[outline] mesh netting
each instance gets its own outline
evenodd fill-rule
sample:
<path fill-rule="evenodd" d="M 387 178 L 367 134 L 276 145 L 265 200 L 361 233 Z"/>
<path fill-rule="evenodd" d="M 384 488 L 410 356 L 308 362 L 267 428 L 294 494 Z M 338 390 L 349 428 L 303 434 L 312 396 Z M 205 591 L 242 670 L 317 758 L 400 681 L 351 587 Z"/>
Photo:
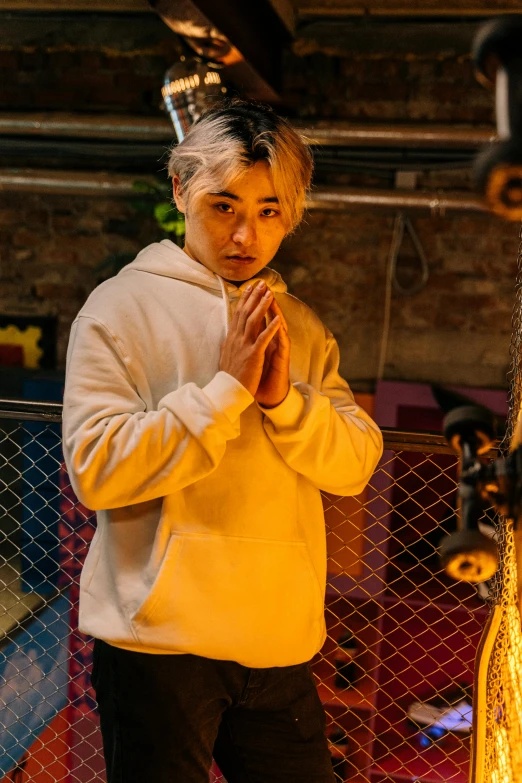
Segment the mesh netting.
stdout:
<path fill-rule="evenodd" d="M 415 780 L 424 783 L 467 783 L 470 765 L 470 734 L 475 655 L 489 614 L 488 585 L 472 586 L 452 581 L 441 571 L 437 551 L 442 536 L 456 529 L 457 459 L 441 438 L 421 435 L 416 441 L 388 431 L 382 459 L 366 491 L 356 498 L 323 495 L 328 543 L 328 580 L 326 600 L 327 641 L 312 663 L 328 721 L 327 731 L 337 783 L 398 783 Z M 22 783 L 88 783 L 105 780 L 98 716 L 90 679 L 92 640 L 78 632 L 78 578 L 95 526 L 94 514 L 77 502 L 62 461 L 59 416 L 55 423 L 0 419 L 0 780 Z M 222 780 L 217 769 L 212 770 L 211 781 Z"/>
<path fill-rule="evenodd" d="M 486 695 L 485 750 L 484 783 L 518 783 L 522 778 L 522 637 L 517 596 L 517 563 L 512 523 L 505 523 L 501 546 L 501 580 L 497 608 L 500 614 L 498 631 L 495 640 L 487 673 Z M 477 770 L 475 779 L 480 780 L 481 770 Z M 477 736 L 475 742 L 483 742 L 482 737 Z"/>
<path fill-rule="evenodd" d="M 475 783 L 519 783 L 522 779 L 522 634 L 520 613 L 517 556 L 516 547 L 520 548 L 520 536 L 514 531 L 512 523 L 501 519 L 497 531 L 500 557 L 500 567 L 492 590 L 493 608 L 498 616 L 490 634 L 496 636 L 492 642 L 489 661 L 485 662 L 484 671 L 485 722 L 476 733 L 474 741 L 476 746 L 476 763 L 473 771 Z M 509 412 L 507 432 L 501 448 L 507 452 L 513 440 L 520 416 L 522 400 L 522 232 L 521 228 L 516 286 L 516 295 L 512 323 L 512 334 L 510 350 L 511 364 L 509 375 Z"/>
<path fill-rule="evenodd" d="M 509 414 L 506 432 L 502 445 L 504 451 L 509 450 L 522 405 L 522 228 L 520 228 L 519 245 L 517 264 L 517 274 L 515 288 L 515 302 L 513 312 L 510 351 L 510 366 L 508 374 L 509 394 L 508 393 Z"/>

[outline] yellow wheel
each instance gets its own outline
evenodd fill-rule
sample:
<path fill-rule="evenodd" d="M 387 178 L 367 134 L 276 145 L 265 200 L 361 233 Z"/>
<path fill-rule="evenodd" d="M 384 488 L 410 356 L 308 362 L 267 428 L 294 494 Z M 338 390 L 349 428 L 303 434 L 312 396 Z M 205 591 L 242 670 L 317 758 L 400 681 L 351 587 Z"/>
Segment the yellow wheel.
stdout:
<path fill-rule="evenodd" d="M 453 579 L 473 583 L 483 582 L 491 578 L 498 569 L 498 549 L 495 541 L 476 530 L 461 530 L 443 539 L 439 552 L 441 564 L 447 574 Z"/>

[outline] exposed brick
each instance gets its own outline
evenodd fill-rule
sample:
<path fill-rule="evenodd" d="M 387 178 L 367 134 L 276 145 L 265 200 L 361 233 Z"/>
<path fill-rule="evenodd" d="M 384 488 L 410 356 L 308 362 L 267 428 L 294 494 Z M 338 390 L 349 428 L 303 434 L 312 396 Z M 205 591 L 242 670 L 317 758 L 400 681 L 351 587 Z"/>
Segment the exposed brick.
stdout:
<path fill-rule="evenodd" d="M 430 277 L 425 290 L 410 298 L 393 293 L 387 377 L 483 385 L 504 385 L 518 247 L 518 228 L 486 215 L 449 214 L 442 218 L 420 213 L 411 217 L 428 258 Z M 94 268 L 112 252 L 134 253 L 160 236 L 153 220 L 136 216 L 127 200 L 0 192 L 0 312 L 59 314 L 58 358 L 63 367 L 70 324 L 100 275 Z M 283 101 L 289 112 L 312 121 L 320 118 L 375 122 L 492 123 L 494 113 L 493 96 L 476 83 L 469 58 L 331 57 L 321 54 L 302 57 L 290 52 L 285 55 Z M 351 380 L 375 378 L 383 319 L 386 272 L 394 215 L 372 210 L 349 213 L 310 213 L 305 226 L 285 242 L 273 265 L 280 269 L 292 292 L 310 303 L 336 335 L 341 347 L 341 369 Z M 159 114 L 161 76 L 174 60 L 177 43 L 165 27 L 165 41 L 150 44 L 149 50 L 119 52 L 119 41 L 106 49 L 89 43 L 89 50 L 0 51 L 0 101 L 4 109 Z M 438 171 L 423 174 L 419 179 L 420 188 L 470 188 L 469 173 Z M 412 282 L 418 274 L 418 259 L 406 239 L 400 257 L 399 273 L 403 282 Z M 358 173 L 344 174 L 338 182 L 355 187 L 379 186 L 383 182 Z M 18 87 L 21 73 L 25 89 Z"/>
<path fill-rule="evenodd" d="M 21 71 L 40 71 L 46 67 L 47 53 L 41 49 L 35 48 L 32 50 L 22 50 L 19 55 L 18 60 L 18 66 Z"/>
<path fill-rule="evenodd" d="M 19 210 L 9 209 L 5 209 L 0 207 L 0 226 L 16 226 L 19 224 L 21 216 Z"/>
<path fill-rule="evenodd" d="M 71 299 L 78 300 L 84 293 L 83 289 L 75 286 L 42 282 L 34 285 L 35 295 L 41 299 L 62 301 Z"/>
<path fill-rule="evenodd" d="M 41 244 L 41 238 L 38 232 L 30 230 L 29 228 L 21 228 L 16 230 L 13 236 L 13 244 L 17 247 L 35 247 Z"/>
<path fill-rule="evenodd" d="M 18 67 L 18 52 L 11 50 L 0 50 L 0 69 L 8 71 L 16 71 Z"/>
<path fill-rule="evenodd" d="M 17 262 L 24 262 L 30 260 L 34 255 L 34 250 L 30 249 L 23 249 L 14 252 L 14 257 Z"/>
<path fill-rule="evenodd" d="M 61 267 L 62 265 L 76 263 L 78 257 L 76 252 L 72 250 L 57 249 L 54 243 L 45 246 L 38 252 L 38 258 L 41 263 L 46 266 L 50 266 Z"/>

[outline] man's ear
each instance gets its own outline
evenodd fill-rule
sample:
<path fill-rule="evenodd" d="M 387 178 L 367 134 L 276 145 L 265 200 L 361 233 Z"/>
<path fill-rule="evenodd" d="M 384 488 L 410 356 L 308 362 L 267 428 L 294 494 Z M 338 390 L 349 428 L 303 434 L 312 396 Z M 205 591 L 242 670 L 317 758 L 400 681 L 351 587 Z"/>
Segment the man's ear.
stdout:
<path fill-rule="evenodd" d="M 175 175 L 172 180 L 173 184 L 173 197 L 177 208 L 179 212 L 184 213 L 186 212 L 186 208 L 185 201 L 182 190 L 181 183 L 179 176 Z"/>

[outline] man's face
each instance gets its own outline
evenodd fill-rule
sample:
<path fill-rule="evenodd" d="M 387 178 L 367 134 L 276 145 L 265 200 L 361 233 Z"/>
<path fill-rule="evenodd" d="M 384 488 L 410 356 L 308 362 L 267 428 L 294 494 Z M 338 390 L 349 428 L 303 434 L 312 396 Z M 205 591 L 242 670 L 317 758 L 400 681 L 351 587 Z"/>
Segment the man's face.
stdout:
<path fill-rule="evenodd" d="M 185 253 L 228 281 L 243 281 L 253 277 L 270 262 L 276 253 L 286 232 L 268 164 L 264 162 L 258 162 L 246 170 L 236 179 L 217 193 L 204 193 L 187 212 L 177 179 L 174 179 L 174 196 L 179 210 L 186 213 Z"/>

